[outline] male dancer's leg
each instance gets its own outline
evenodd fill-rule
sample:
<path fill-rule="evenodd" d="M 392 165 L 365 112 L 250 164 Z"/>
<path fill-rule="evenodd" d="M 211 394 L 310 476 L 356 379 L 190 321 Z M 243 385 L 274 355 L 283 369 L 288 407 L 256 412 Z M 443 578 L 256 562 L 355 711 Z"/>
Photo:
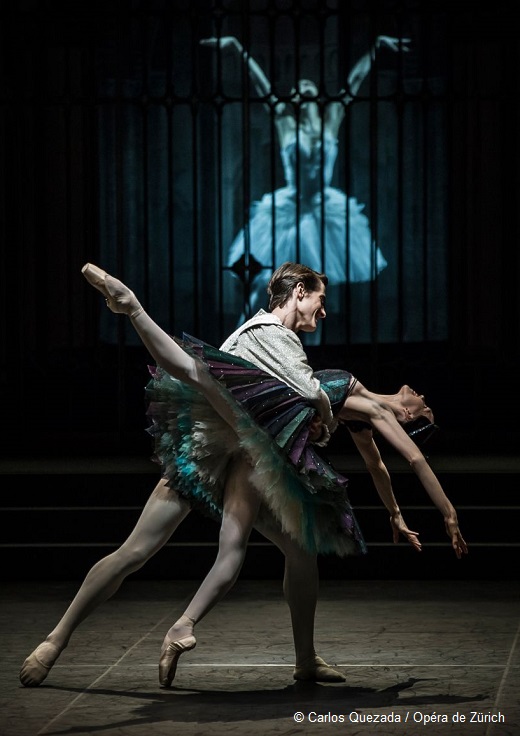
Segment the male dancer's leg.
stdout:
<path fill-rule="evenodd" d="M 150 496 L 135 527 L 126 541 L 114 552 L 97 562 L 90 570 L 76 595 L 57 625 L 23 663 L 20 674 L 21 683 L 28 687 L 38 686 L 47 676 L 51 668 L 69 641 L 76 628 L 95 608 L 115 594 L 126 577 L 141 568 L 158 550 L 164 546 L 174 531 L 190 511 L 189 504 L 174 491 L 167 487 L 165 479 L 161 479 Z"/>
<path fill-rule="evenodd" d="M 309 680 L 323 682 L 342 682 L 346 679 L 344 675 L 329 665 L 320 657 L 316 655 L 314 642 L 315 622 L 315 615 L 318 597 L 319 581 L 319 572 L 316 554 L 305 551 L 300 545 L 278 526 L 273 518 L 272 524 L 258 520 L 255 524 L 255 528 L 280 549 L 285 558 L 285 565 L 283 585 L 284 596 L 290 610 L 296 659 L 294 678 L 298 680 Z"/>

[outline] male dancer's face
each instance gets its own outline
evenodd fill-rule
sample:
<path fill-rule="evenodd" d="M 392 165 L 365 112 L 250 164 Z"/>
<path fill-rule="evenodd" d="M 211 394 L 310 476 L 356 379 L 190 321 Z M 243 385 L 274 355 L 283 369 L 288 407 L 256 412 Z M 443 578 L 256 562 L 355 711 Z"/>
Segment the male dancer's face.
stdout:
<path fill-rule="evenodd" d="M 300 320 L 300 329 L 305 332 L 314 332 L 318 324 L 318 320 L 326 318 L 325 303 L 325 286 L 321 281 L 320 286 L 316 291 L 305 292 L 303 298 L 299 304 Z"/>

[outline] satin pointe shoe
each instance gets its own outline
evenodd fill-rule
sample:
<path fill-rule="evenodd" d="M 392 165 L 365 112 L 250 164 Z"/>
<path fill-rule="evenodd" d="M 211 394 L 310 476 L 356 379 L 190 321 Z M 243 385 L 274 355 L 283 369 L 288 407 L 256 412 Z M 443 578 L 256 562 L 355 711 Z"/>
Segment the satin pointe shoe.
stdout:
<path fill-rule="evenodd" d="M 107 306 L 115 313 L 127 314 L 132 318 L 138 316 L 143 310 L 134 293 L 119 280 L 111 276 L 102 269 L 89 262 L 82 267 L 82 273 L 88 282 L 104 295 Z"/>
<path fill-rule="evenodd" d="M 42 642 L 25 660 L 20 671 L 19 676 L 20 682 L 26 687 L 37 687 L 45 680 L 56 660 L 62 651 L 59 648 L 48 642 Z M 43 647 L 54 655 L 50 664 L 45 664 L 41 659 L 41 652 L 39 652 Z"/>
<path fill-rule="evenodd" d="M 315 656 L 308 660 L 302 665 L 295 667 L 293 677 L 296 680 L 302 681 L 325 682 L 345 682 L 346 678 L 342 673 L 330 666 L 319 656 Z"/>
<path fill-rule="evenodd" d="M 166 648 L 162 651 L 159 664 L 159 682 L 161 687 L 169 688 L 175 677 L 179 657 L 182 653 L 194 649 L 196 645 L 196 640 L 193 635 L 189 635 L 174 641 L 170 641 Z"/>

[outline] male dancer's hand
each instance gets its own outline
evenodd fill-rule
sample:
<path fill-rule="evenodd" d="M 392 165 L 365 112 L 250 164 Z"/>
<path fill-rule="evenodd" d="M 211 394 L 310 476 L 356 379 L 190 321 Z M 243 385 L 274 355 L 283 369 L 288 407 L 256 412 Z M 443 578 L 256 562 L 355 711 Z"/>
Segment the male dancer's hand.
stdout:
<path fill-rule="evenodd" d="M 309 439 L 312 443 L 320 439 L 322 435 L 324 426 L 322 418 L 319 414 L 315 414 L 309 425 Z"/>

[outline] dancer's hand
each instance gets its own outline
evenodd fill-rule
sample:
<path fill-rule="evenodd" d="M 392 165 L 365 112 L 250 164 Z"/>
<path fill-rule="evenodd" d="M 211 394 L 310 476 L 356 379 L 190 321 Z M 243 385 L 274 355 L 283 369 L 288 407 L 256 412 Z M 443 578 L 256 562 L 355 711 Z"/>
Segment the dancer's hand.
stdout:
<path fill-rule="evenodd" d="M 326 446 L 330 440 L 331 432 L 328 426 L 323 421 L 320 415 L 315 414 L 309 425 L 309 433 L 308 440 L 312 443 L 320 447 Z"/>
<path fill-rule="evenodd" d="M 238 51 L 242 51 L 242 46 L 238 40 L 233 36 L 224 36 L 219 38 L 217 37 L 211 37 L 203 39 L 200 39 L 199 43 L 202 45 L 223 49 L 235 47 Z"/>
<path fill-rule="evenodd" d="M 458 559 L 461 559 L 462 555 L 468 553 L 467 545 L 461 534 L 458 523 L 458 520 L 456 516 L 446 517 L 445 522 L 446 531 L 451 540 L 452 546 Z"/>
<path fill-rule="evenodd" d="M 410 38 L 400 38 L 380 35 L 376 41 L 376 48 L 380 48 L 381 46 L 385 46 L 391 50 L 397 53 L 400 49 L 404 52 L 408 52 L 410 50 L 408 45 L 412 42 Z"/>
<path fill-rule="evenodd" d="M 390 515 L 390 522 L 393 534 L 393 541 L 396 545 L 400 539 L 401 533 L 419 553 L 423 549 L 418 537 L 420 533 L 409 530 L 399 510 L 398 512 Z"/>
<path fill-rule="evenodd" d="M 309 439 L 312 443 L 320 439 L 323 432 L 323 428 L 324 426 L 322 418 L 319 414 L 315 414 L 311 421 L 309 425 Z"/>

